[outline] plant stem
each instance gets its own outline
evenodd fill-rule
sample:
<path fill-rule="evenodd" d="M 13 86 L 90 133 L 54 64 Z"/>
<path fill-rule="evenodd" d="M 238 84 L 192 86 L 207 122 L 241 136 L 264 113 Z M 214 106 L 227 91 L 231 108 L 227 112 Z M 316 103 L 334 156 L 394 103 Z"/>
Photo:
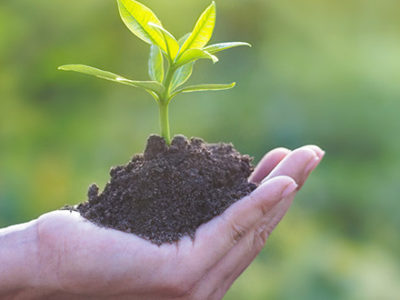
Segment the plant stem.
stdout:
<path fill-rule="evenodd" d="M 167 102 L 163 103 L 160 100 L 159 107 L 160 123 L 161 131 L 161 135 L 165 140 L 168 146 L 169 145 L 170 145 L 171 140 L 170 139 L 170 130 L 169 126 L 168 109 L 168 104 Z"/>
<path fill-rule="evenodd" d="M 176 70 L 176 69 L 172 62 L 171 65 L 168 67 L 165 79 L 163 84 L 165 88 L 163 100 L 167 101 L 168 103 L 169 97 L 169 91 L 170 87 L 173 77 L 174 74 Z"/>
<path fill-rule="evenodd" d="M 166 76 L 163 84 L 165 88 L 164 94 L 160 97 L 159 102 L 160 125 L 161 131 L 161 135 L 169 146 L 171 141 L 170 134 L 169 120 L 168 113 L 169 95 L 169 91 L 172 79 L 176 69 L 173 64 L 173 63 L 170 62 L 170 64 L 167 70 Z"/>

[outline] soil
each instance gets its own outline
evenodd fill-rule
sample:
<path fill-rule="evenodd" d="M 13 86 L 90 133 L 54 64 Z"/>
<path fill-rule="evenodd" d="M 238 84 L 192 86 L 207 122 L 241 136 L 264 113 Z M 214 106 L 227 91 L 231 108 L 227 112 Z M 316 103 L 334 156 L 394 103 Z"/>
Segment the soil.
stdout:
<path fill-rule="evenodd" d="M 104 190 L 100 195 L 98 185 L 91 185 L 88 192 L 88 201 L 75 207 L 83 217 L 101 226 L 108 227 L 135 234 L 158 245 L 165 243 L 172 243 L 187 235 L 194 239 L 196 229 L 202 224 L 221 214 L 236 201 L 249 194 L 256 186 L 246 180 L 253 170 L 251 163 L 252 159 L 247 155 L 242 155 L 230 144 L 221 143 L 217 144 L 208 144 L 198 138 L 193 138 L 189 140 L 183 136 L 175 136 L 169 147 L 162 138 L 153 134 L 148 140 L 144 154 L 135 155 L 128 164 L 112 168 L 110 172 L 111 177 Z"/>

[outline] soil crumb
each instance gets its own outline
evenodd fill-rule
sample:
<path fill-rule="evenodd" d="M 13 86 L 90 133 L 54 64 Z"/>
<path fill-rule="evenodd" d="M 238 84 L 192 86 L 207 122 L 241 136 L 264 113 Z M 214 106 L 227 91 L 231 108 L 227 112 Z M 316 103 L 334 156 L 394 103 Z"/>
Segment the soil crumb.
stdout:
<path fill-rule="evenodd" d="M 99 187 L 94 184 L 90 186 L 88 193 L 88 201 L 80 204 L 76 208 L 83 217 L 101 226 L 108 227 L 135 234 L 158 245 L 175 242 L 185 235 L 194 238 L 196 230 L 200 225 L 219 215 L 231 205 L 255 189 L 256 185 L 249 183 L 247 179 L 253 170 L 251 163 L 252 159 L 247 155 L 242 155 L 230 144 L 221 143 L 217 144 L 208 144 L 198 138 L 189 139 L 180 135 L 174 137 L 170 146 L 166 145 L 164 139 L 156 135 L 152 135 L 148 139 L 144 154 L 135 155 L 127 165 L 114 167 L 110 172 L 111 177 L 103 192 L 99 194 Z"/>

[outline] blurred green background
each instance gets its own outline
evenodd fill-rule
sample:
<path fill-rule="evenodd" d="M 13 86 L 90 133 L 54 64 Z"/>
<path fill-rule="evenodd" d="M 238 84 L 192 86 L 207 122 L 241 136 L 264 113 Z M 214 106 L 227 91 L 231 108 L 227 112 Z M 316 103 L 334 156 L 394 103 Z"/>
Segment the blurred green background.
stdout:
<path fill-rule="evenodd" d="M 221 53 L 218 65 L 203 60 L 196 65 L 192 83 L 238 81 L 235 90 L 178 96 L 170 107 L 172 132 L 192 136 L 199 136 L 210 142 L 231 141 L 241 152 L 252 154 L 257 162 L 267 150 L 280 146 L 292 148 L 311 143 L 320 145 L 328 154 L 299 195 L 288 214 L 272 235 L 262 253 L 233 286 L 225 299 L 399 299 L 400 295 L 400 83 L 400 2 L 395 0 L 303 0 L 299 1 L 279 0 L 218 1 L 217 27 L 212 42 L 245 41 L 252 43 L 254 48 L 239 48 Z M 50 1 L 2 0 L 0 8 L 0 227 L 32 219 L 48 211 L 84 200 L 88 185 L 94 181 L 103 186 L 107 182 L 109 166 L 126 163 L 134 153 L 142 152 L 147 136 L 158 131 L 158 110 L 150 96 L 139 90 L 77 74 L 57 71 L 55 67 L 68 63 L 84 63 L 124 75 L 133 79 L 146 79 L 148 45 L 133 36 L 120 21 L 115 1 L 95 0 Z M 208 0 L 153 0 L 143 2 L 153 8 L 168 29 L 178 37 L 190 31 L 200 12 L 209 4 Z"/>

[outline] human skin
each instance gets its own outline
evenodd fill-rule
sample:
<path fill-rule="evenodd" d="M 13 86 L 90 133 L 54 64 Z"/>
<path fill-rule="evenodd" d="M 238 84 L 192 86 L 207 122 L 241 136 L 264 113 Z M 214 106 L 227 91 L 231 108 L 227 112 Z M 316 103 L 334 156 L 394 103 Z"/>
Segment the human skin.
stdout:
<path fill-rule="evenodd" d="M 318 146 L 305 146 L 292 151 L 282 148 L 275 149 L 265 155 L 248 180 L 260 185 L 250 195 L 236 202 L 221 215 L 202 225 L 198 229 L 194 240 L 185 237 L 175 244 L 165 244 L 158 246 L 134 235 L 111 229 L 101 228 L 82 218 L 77 212 L 61 211 L 50 212 L 28 223 L 8 227 L 0 230 L 0 299 L 184 299 L 198 300 L 211 299 L 221 299 L 232 284 L 249 265 L 263 248 L 268 237 L 285 214 L 292 202 L 296 193 L 304 183 L 310 173 L 319 163 L 325 154 Z"/>

